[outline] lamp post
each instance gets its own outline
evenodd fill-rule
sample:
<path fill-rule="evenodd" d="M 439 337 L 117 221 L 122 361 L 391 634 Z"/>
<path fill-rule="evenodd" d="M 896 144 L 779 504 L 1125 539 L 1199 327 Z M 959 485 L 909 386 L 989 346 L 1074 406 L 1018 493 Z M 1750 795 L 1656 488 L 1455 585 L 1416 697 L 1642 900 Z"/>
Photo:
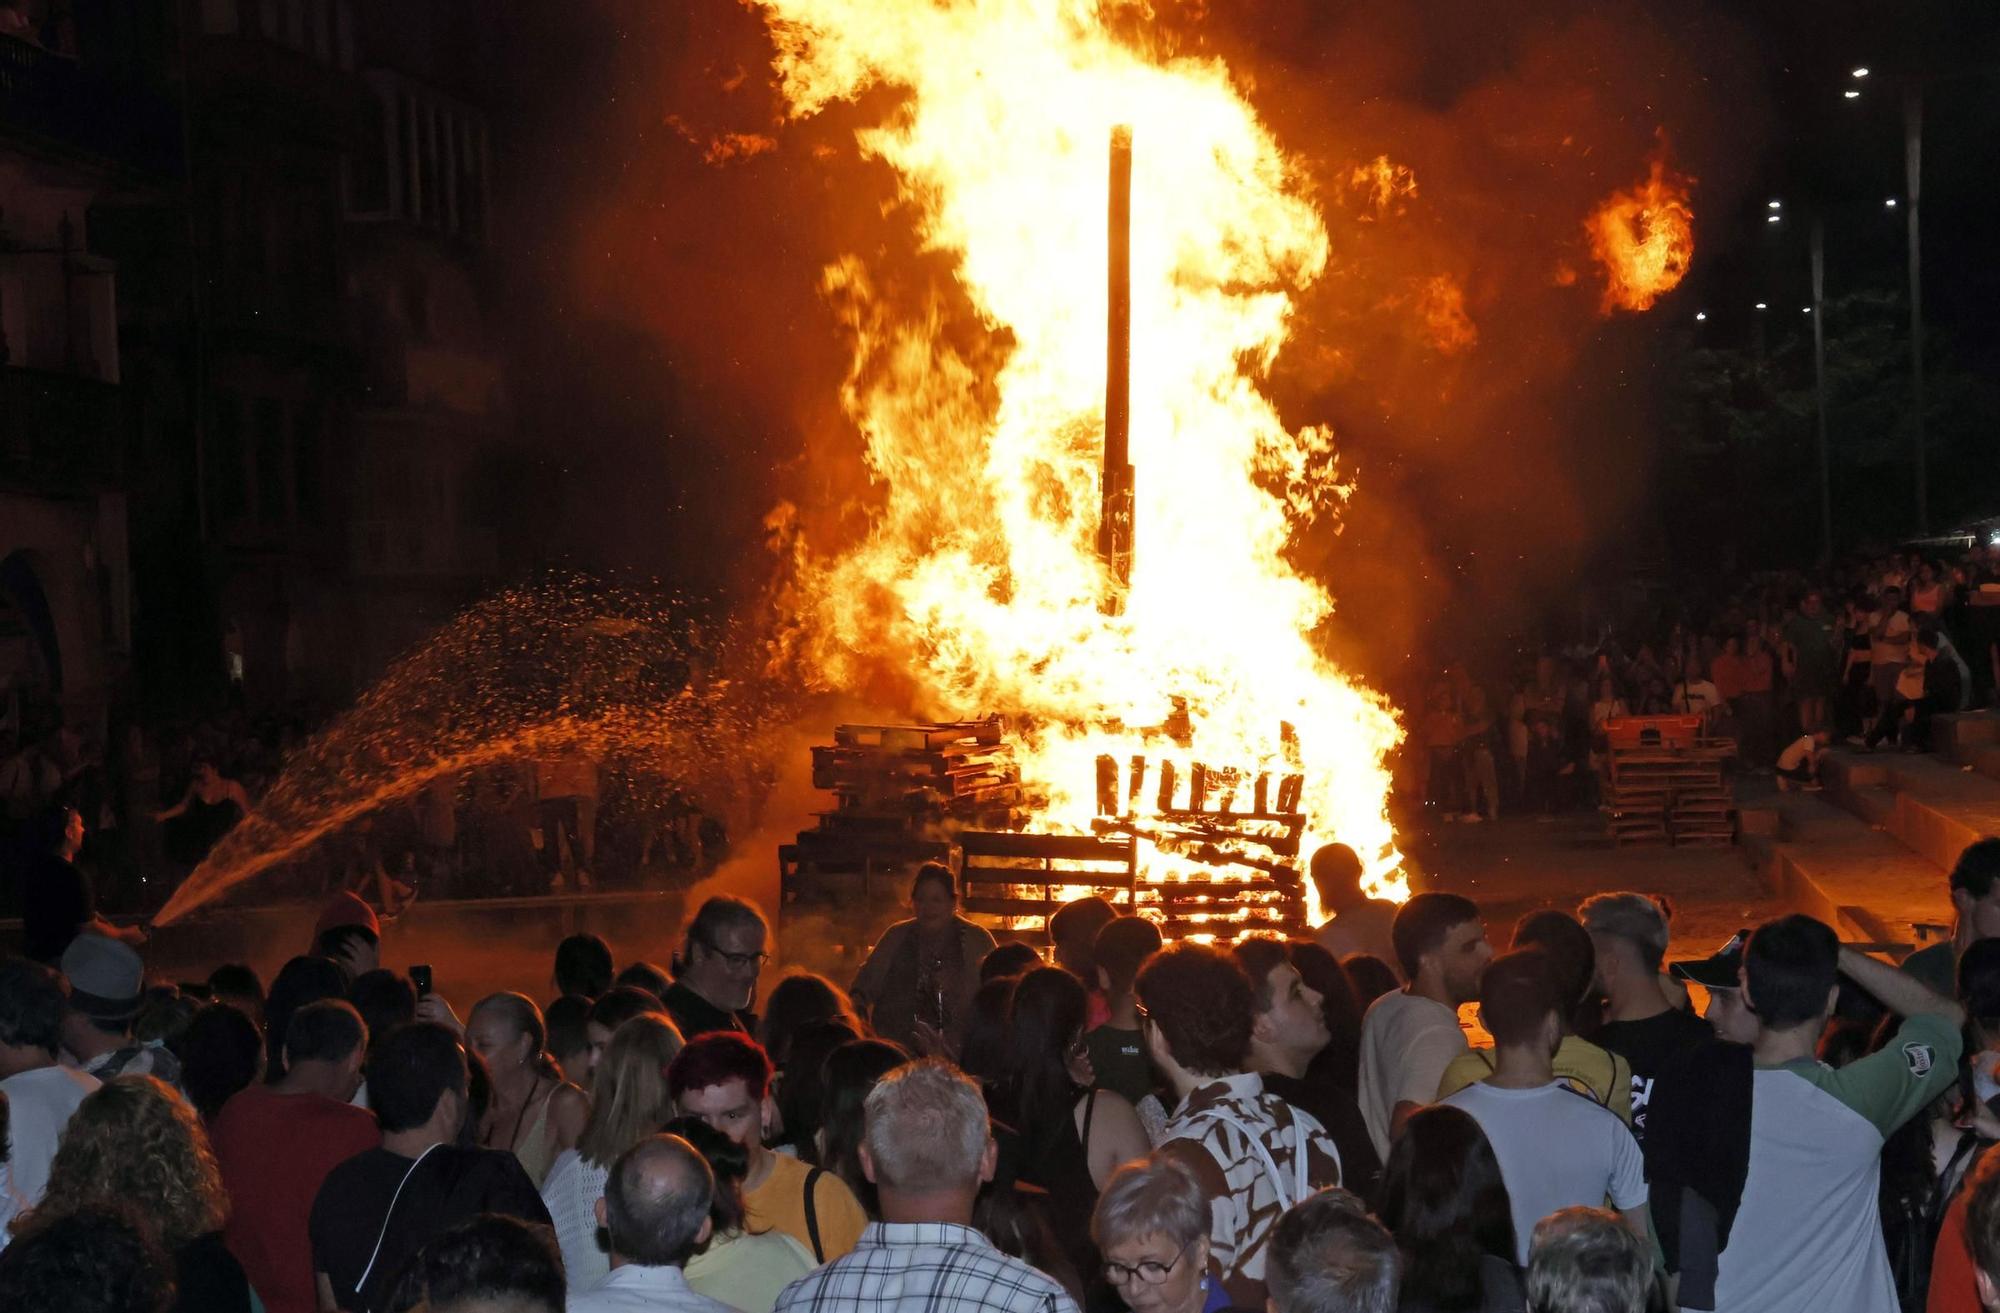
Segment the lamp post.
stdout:
<path fill-rule="evenodd" d="M 1920 239 L 1920 196 L 1923 99 L 1923 80 L 1918 77 L 1901 78 L 1904 154 L 1908 295 L 1910 310 L 1910 336 L 1913 434 L 1912 451 L 1917 532 L 1921 537 L 1929 533 L 1927 449 L 1923 363 L 1922 285 Z M 1851 69 L 1853 83 L 1842 94 L 1849 102 L 1861 99 L 1860 84 L 1871 76 L 1869 67 L 1861 66 Z"/>
<path fill-rule="evenodd" d="M 1917 529 L 1920 536 L 1928 536 L 1927 453 L 1923 359 L 1922 286 L 1920 259 L 1920 199 L 1922 107 L 1922 85 L 1914 79 L 1905 85 L 1903 100 L 1907 239 L 1913 415 L 1914 426 L 1913 451 Z"/>
<path fill-rule="evenodd" d="M 1833 560 L 1833 536 L 1830 482 L 1830 465 L 1825 378 L 1824 322 L 1824 235 L 1822 219 L 1816 215 L 1811 226 L 1811 304 L 1809 311 L 1812 321 L 1814 347 L 1816 438 L 1819 473 L 1819 500 L 1821 539 L 1820 565 L 1824 566 Z"/>

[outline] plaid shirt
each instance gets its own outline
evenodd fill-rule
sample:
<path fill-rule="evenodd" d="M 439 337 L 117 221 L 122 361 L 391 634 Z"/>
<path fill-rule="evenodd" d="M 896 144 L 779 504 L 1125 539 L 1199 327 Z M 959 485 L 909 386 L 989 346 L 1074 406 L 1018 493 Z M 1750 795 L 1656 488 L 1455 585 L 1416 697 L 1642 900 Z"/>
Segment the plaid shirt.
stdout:
<path fill-rule="evenodd" d="M 1226 1281 L 1263 1282 L 1269 1234 L 1287 1208 L 1315 1190 L 1341 1183 L 1341 1165 L 1336 1145 L 1317 1120 L 1264 1090 L 1261 1075 L 1242 1073 L 1216 1079 L 1188 1093 L 1166 1126 L 1164 1150 L 1174 1151 L 1193 1168 L 1211 1193 L 1211 1257 Z"/>
<path fill-rule="evenodd" d="M 840 1313 L 930 1313 L 990 1310 L 1000 1313 L 1078 1313 L 1074 1301 L 1059 1283 L 1031 1266 L 999 1252 L 985 1236 L 971 1227 L 946 1223 L 875 1223 L 868 1225 L 853 1251 L 787 1286 L 776 1301 L 775 1312 L 836 1310 Z"/>

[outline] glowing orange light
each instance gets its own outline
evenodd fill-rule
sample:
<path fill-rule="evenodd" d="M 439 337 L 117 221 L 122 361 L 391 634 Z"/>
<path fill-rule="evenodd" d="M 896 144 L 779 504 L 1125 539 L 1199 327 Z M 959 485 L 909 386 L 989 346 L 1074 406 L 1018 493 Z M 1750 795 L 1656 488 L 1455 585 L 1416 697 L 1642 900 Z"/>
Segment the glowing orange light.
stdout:
<path fill-rule="evenodd" d="M 1669 171 L 1663 147 L 1650 162 L 1647 179 L 1631 188 L 1615 192 L 1585 220 L 1593 254 L 1605 274 L 1606 284 L 1599 311 L 1606 316 L 1620 310 L 1640 313 L 1679 284 L 1689 269 L 1693 253 L 1693 213 L 1689 205 L 1688 180 Z"/>
<path fill-rule="evenodd" d="M 1086 830 L 1095 814 L 1095 762 L 1101 753 L 1304 776 L 1305 849 L 1334 837 L 1356 848 L 1378 890 L 1405 896 L 1385 801 L 1391 782 L 1383 760 L 1402 735 L 1387 701 L 1338 669 L 1312 638 L 1334 605 L 1322 585 L 1295 572 L 1283 554 L 1293 531 L 1343 500 L 1330 430 L 1287 428 L 1257 384 L 1287 339 L 1296 294 L 1324 270 L 1329 237 L 1298 173 L 1217 58 L 1172 57 L 1123 45 L 1090 7 L 1021 0 L 939 5 L 892 0 L 762 0 L 790 112 L 803 117 L 879 84 L 907 93 L 885 120 L 856 134 L 861 150 L 894 168 L 928 246 L 955 254 L 963 292 L 1005 350 L 974 358 L 943 331 L 943 307 L 912 316 L 888 305 L 858 256 L 828 269 L 824 287 L 852 339 L 854 364 L 842 396 L 884 495 L 865 541 L 840 555 L 807 557 L 801 587 L 819 680 L 836 689 L 878 686 L 883 674 L 915 682 L 912 711 L 945 719 L 1007 711 L 1024 780 L 1042 798 L 1037 827 Z M 1108 572 L 1095 550 L 1103 427 L 1107 144 L 1113 125 L 1133 124 L 1131 453 L 1136 472 L 1136 558 L 1121 609 L 1107 615 Z M 1439 293 L 1438 312 L 1463 337 L 1463 298 Z M 1156 850 L 1142 856 L 1148 879 L 1173 879 L 1174 862 Z M 1386 162 L 1385 206 L 1415 185 Z"/>

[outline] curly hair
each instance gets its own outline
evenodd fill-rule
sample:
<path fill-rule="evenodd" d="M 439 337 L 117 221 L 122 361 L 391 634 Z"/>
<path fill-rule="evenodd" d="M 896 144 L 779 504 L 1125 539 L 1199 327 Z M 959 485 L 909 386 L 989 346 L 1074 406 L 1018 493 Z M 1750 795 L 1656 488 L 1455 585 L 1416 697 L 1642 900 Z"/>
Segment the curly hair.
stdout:
<path fill-rule="evenodd" d="M 169 1252 L 221 1228 L 227 1216 L 227 1199 L 215 1156 L 192 1108 L 164 1083 L 152 1076 L 123 1075 L 105 1084 L 81 1101 L 63 1133 L 38 1214 L 50 1216 L 108 1206 L 128 1206 L 136 1209 Z"/>
<path fill-rule="evenodd" d="M 48 1214 L 45 1207 L 25 1216 L 12 1244 L 0 1256 L 0 1307 L 20 1309 L 61 1309 L 68 1313 L 165 1313 L 173 1301 L 175 1286 L 171 1261 L 130 1210 L 95 1207 L 62 1215 Z"/>
<path fill-rule="evenodd" d="M 1142 1006 L 1163 1035 L 1173 1060 L 1192 1074 L 1212 1076 L 1243 1071 L 1254 1023 L 1254 991 L 1247 975 L 1231 957 L 1214 948 L 1194 943 L 1179 943 L 1150 958 L 1136 980 L 1136 990 Z"/>

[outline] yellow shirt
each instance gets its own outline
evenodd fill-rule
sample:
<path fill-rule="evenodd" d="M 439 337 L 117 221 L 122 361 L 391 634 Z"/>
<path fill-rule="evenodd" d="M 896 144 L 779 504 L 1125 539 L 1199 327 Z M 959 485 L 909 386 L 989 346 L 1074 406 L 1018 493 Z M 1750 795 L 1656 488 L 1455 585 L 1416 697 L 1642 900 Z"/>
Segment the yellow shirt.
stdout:
<path fill-rule="evenodd" d="M 1565 1036 L 1554 1058 L 1555 1077 L 1618 1115 L 1629 1127 L 1631 1123 L 1631 1072 L 1628 1060 L 1574 1035 Z M 1441 1081 L 1437 1098 L 1442 1099 L 1490 1076 L 1494 1069 L 1494 1049 L 1477 1047 L 1458 1056 L 1449 1064 Z"/>
<path fill-rule="evenodd" d="M 757 1233 L 738 1232 L 720 1240 L 712 1240 L 705 1250 L 685 1263 L 687 1284 L 697 1293 L 746 1313 L 770 1313 L 784 1287 L 816 1267 L 809 1251 L 783 1231 Z"/>
<path fill-rule="evenodd" d="M 790 1235 L 811 1254 L 814 1247 L 806 1217 L 804 1187 L 812 1167 L 789 1155 L 772 1153 L 773 1170 L 760 1187 L 743 1192 L 747 1229 L 753 1232 L 778 1231 Z M 828 1170 L 820 1175 L 814 1187 L 814 1203 L 824 1261 L 840 1258 L 853 1249 L 869 1220 L 847 1184 L 836 1174 Z"/>

